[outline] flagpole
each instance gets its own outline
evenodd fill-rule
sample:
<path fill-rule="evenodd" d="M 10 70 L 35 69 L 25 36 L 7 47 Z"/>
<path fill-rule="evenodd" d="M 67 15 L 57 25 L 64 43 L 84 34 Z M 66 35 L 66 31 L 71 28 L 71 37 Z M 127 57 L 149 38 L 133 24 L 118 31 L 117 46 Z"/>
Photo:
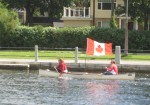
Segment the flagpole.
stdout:
<path fill-rule="evenodd" d="M 85 67 L 84 71 L 86 72 L 86 69 L 85 71 L 86 67 L 86 66 L 87 54 L 85 56 Z"/>
<path fill-rule="evenodd" d="M 86 68 L 86 65 L 87 55 L 88 43 L 88 38 L 86 38 L 87 40 L 87 45 L 85 53 L 86 53 L 85 56 L 85 67 L 84 72 Z"/>

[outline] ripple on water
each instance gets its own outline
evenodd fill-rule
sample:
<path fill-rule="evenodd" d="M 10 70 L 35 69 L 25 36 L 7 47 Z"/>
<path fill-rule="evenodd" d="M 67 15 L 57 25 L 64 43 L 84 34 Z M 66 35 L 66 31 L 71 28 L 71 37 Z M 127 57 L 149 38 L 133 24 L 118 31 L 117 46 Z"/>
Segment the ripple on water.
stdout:
<path fill-rule="evenodd" d="M 46 77 L 38 77 L 38 73 L 29 73 L 28 75 L 26 71 L 10 71 L 8 72 L 0 71 L 0 100 L 1 100 L 0 104 L 5 104 L 9 105 L 13 104 L 24 105 L 74 105 L 149 105 L 150 101 L 150 80 L 149 75 L 147 76 L 140 76 L 134 81 L 111 80 L 96 80 L 74 79 L 62 79 Z"/>

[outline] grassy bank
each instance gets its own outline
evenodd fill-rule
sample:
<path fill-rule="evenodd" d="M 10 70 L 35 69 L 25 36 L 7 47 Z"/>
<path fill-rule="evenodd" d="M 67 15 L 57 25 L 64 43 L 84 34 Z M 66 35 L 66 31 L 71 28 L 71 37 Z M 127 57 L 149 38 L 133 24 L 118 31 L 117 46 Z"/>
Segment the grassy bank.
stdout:
<path fill-rule="evenodd" d="M 43 60 L 56 59 L 60 58 L 67 59 L 74 59 L 75 56 L 74 51 L 56 51 L 44 50 L 40 50 L 38 53 L 39 59 Z M 28 50 L 1 50 L 0 53 L 0 58 L 2 59 L 6 58 L 7 59 L 34 59 L 34 51 Z M 114 59 L 115 57 L 115 55 L 114 54 L 110 56 L 90 56 L 85 54 L 85 51 L 79 51 L 78 58 L 81 60 L 87 59 L 90 60 L 98 60 L 102 59 L 105 60 L 110 59 Z M 150 54 L 144 54 L 140 53 L 140 54 L 131 53 L 130 52 L 128 56 L 123 56 L 122 54 L 122 59 L 125 60 L 150 60 Z"/>

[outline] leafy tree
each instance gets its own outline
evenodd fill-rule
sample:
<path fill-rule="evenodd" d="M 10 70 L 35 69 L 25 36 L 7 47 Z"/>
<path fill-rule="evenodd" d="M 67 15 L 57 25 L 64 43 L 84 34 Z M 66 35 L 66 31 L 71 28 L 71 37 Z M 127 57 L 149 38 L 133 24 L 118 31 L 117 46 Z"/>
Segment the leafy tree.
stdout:
<path fill-rule="evenodd" d="M 73 2 L 71 3 L 75 4 L 76 7 L 89 7 L 90 5 L 90 0 L 73 0 Z"/>
<path fill-rule="evenodd" d="M 28 24 L 32 23 L 32 17 L 35 10 L 35 8 L 39 7 L 42 2 L 41 1 L 43 0 L 1 0 L 2 2 L 3 3 L 8 4 L 8 8 L 23 9 L 25 8 L 26 12 L 26 24 Z"/>
<path fill-rule="evenodd" d="M 67 7 L 70 6 L 73 0 L 43 0 L 44 2 L 43 1 L 43 6 L 44 7 L 40 8 L 41 13 L 48 12 L 48 16 L 52 18 L 58 18 L 62 17 L 63 13 L 63 7 Z"/>
<path fill-rule="evenodd" d="M 16 28 L 19 24 L 19 21 L 18 16 L 16 12 L 12 10 L 9 10 L 5 7 L 7 6 L 5 6 L 0 3 L 0 31 L 4 31 L 3 32 L 8 30 L 12 30 Z"/>
<path fill-rule="evenodd" d="M 144 30 L 147 30 L 148 28 L 148 20 L 150 17 L 150 0 L 129 0 L 129 15 L 131 15 L 133 19 L 138 19 L 140 21 L 144 21 Z"/>
<path fill-rule="evenodd" d="M 28 25 L 32 24 L 32 19 L 33 15 L 37 9 L 41 11 L 38 12 L 43 13 L 46 11 L 47 13 L 48 11 L 49 17 L 54 18 L 59 18 L 62 14 L 63 10 L 63 6 L 69 6 L 71 4 L 72 0 L 0 0 L 1 1 L 6 4 L 8 4 L 9 9 L 10 8 L 23 9 L 25 8 L 26 12 L 26 24 L 30 24 Z"/>
<path fill-rule="evenodd" d="M 0 46 L 2 46 L 2 43 L 8 43 L 3 41 L 9 41 L 9 36 L 10 34 L 9 33 L 16 29 L 19 24 L 19 21 L 18 16 L 16 12 L 12 10 L 9 10 L 5 7 L 7 6 L 2 5 L 0 1 Z"/>
<path fill-rule="evenodd" d="M 129 17 L 130 15 L 133 20 L 143 21 L 144 23 L 144 29 L 147 30 L 148 28 L 148 22 L 150 18 L 150 0 L 130 0 L 128 1 L 129 5 L 129 10 L 128 8 L 129 12 Z M 116 14 L 120 15 L 121 14 L 125 13 L 126 6 L 121 6 L 119 5 L 116 10 Z M 125 2 L 127 1 L 125 0 L 124 0 Z"/>

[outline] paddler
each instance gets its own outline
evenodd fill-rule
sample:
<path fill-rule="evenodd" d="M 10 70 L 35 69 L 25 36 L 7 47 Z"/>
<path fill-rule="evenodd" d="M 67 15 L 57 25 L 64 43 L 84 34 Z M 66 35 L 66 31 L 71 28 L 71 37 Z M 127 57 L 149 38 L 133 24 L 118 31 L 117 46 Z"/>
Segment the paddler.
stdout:
<path fill-rule="evenodd" d="M 57 64 L 56 68 L 60 74 L 59 76 L 60 78 L 63 73 L 68 73 L 67 67 L 66 64 L 65 64 L 63 59 L 59 59 L 58 62 L 58 66 Z"/>
<path fill-rule="evenodd" d="M 111 63 L 110 67 L 105 67 L 106 70 L 107 71 L 102 74 L 106 75 L 114 75 L 118 74 L 118 69 L 117 65 L 116 65 L 114 60 L 111 60 L 110 65 Z"/>

